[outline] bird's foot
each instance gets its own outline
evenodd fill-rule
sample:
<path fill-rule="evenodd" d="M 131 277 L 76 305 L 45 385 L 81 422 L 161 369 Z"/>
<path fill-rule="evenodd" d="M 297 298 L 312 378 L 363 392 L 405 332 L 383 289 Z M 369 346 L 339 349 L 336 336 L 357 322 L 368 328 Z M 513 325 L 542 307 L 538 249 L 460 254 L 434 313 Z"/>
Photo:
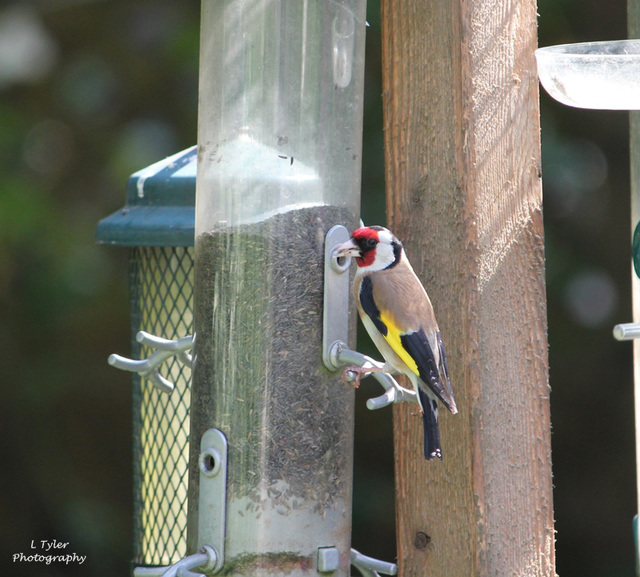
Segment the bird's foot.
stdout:
<path fill-rule="evenodd" d="M 351 383 L 355 388 L 359 387 L 362 378 L 373 372 L 386 372 L 384 367 L 365 367 L 357 365 L 351 365 L 344 368 L 342 374 L 342 379 L 344 383 Z"/>
<path fill-rule="evenodd" d="M 342 374 L 342 381 L 346 384 L 351 383 L 355 388 L 359 387 L 362 376 L 363 371 L 362 367 L 355 365 L 351 365 L 344 368 Z"/>

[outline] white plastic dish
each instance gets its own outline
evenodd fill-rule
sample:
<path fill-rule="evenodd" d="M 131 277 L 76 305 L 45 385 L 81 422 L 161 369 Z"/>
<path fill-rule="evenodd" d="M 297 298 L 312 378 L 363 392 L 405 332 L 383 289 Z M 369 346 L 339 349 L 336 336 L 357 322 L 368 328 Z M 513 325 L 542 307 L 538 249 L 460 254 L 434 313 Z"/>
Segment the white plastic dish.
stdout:
<path fill-rule="evenodd" d="M 640 109 L 640 39 L 579 43 L 552 46 L 541 48 L 536 51 L 539 78 L 542 85 L 553 98 L 564 104 L 580 108 L 614 110 L 633 110 Z"/>

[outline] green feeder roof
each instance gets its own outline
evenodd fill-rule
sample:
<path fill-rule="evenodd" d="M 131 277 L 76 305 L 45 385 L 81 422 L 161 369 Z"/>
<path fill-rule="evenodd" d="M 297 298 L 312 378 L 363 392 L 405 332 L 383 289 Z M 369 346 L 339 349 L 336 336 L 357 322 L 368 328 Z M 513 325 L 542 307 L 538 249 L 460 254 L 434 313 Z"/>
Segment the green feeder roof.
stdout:
<path fill-rule="evenodd" d="M 126 190 L 126 203 L 123 208 L 100 221 L 97 228 L 96 237 L 99 243 L 120 246 L 194 246 L 195 190 L 197 159 L 197 146 L 193 146 L 149 166 L 133 174 L 128 180 Z"/>

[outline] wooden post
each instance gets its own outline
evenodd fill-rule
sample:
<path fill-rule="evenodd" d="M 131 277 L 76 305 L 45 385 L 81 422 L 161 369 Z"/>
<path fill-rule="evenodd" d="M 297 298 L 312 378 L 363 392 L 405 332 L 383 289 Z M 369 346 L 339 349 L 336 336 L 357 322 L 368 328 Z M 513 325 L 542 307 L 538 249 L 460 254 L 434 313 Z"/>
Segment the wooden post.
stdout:
<path fill-rule="evenodd" d="M 382 0 L 383 92 L 389 227 L 404 241 L 410 260 L 432 297 L 447 351 L 451 378 L 460 413 L 455 416 L 440 411 L 444 461 L 425 462 L 421 453 L 422 428 L 415 404 L 394 408 L 399 576 L 555 576 L 543 229 L 540 157 L 538 86 L 534 54 L 537 43 L 536 0 L 457 0 L 422 3 L 406 0 Z"/>

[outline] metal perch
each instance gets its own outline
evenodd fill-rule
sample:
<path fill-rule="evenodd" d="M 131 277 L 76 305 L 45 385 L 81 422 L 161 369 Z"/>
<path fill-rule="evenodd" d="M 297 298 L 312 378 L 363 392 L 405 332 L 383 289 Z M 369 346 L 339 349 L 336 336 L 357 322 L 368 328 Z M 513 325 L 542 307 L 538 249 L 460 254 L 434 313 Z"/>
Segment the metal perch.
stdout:
<path fill-rule="evenodd" d="M 368 373 L 375 378 L 385 389 L 385 394 L 375 398 L 368 399 L 366 403 L 368 409 L 375 410 L 385 407 L 393 403 L 416 400 L 416 395 L 415 391 L 407 389 L 399 385 L 395 379 L 388 373 L 377 371 Z M 344 343 L 337 342 L 332 345 L 330 353 L 334 365 L 339 366 L 357 365 L 366 368 L 374 368 L 379 369 L 384 367 L 384 363 L 378 362 L 365 355 L 346 347 Z"/>
<path fill-rule="evenodd" d="M 108 359 L 109 364 L 119 369 L 138 373 L 142 376 L 147 378 L 161 391 L 170 394 L 173 390 L 175 385 L 159 374 L 158 367 L 165 361 L 176 356 L 186 365 L 191 367 L 192 358 L 188 351 L 193 347 L 193 337 L 189 335 L 177 340 L 167 340 L 141 331 L 136 334 L 136 340 L 141 343 L 157 350 L 145 360 L 134 360 L 115 354 L 110 355 Z"/>
<path fill-rule="evenodd" d="M 115 354 L 110 355 L 108 359 L 109 364 L 119 369 L 138 373 L 142 376 L 148 378 L 160 390 L 168 394 L 172 392 L 175 385 L 160 375 L 158 369 L 161 364 L 176 355 L 186 365 L 190 367 L 192 362 L 192 356 L 188 353 L 193 345 L 193 337 L 189 335 L 176 340 L 168 340 L 140 331 L 136 336 L 136 340 L 141 343 L 157 350 L 145 360 L 134 360 Z M 376 371 L 370 373 L 385 389 L 385 393 L 378 397 L 368 399 L 366 403 L 368 409 L 375 410 L 382 408 L 394 403 L 417 400 L 415 391 L 404 388 L 388 373 Z M 332 363 L 336 366 L 358 365 L 367 368 L 382 368 L 384 364 L 356 351 L 350 349 L 343 343 L 337 342 L 332 345 L 330 352 Z"/>
<path fill-rule="evenodd" d="M 215 550 L 209 546 L 203 546 L 199 552 L 184 558 L 171 566 L 153 567 L 136 567 L 133 572 L 134 577 L 206 577 L 204 573 L 195 573 L 191 569 L 201 570 L 209 574 L 211 570 L 215 565 L 217 557 Z"/>
<path fill-rule="evenodd" d="M 397 565 L 393 563 L 378 560 L 364 555 L 360 553 L 355 549 L 351 549 L 351 564 L 357 568 L 364 577 L 379 577 L 380 573 L 387 575 L 394 576 L 397 574 Z"/>

